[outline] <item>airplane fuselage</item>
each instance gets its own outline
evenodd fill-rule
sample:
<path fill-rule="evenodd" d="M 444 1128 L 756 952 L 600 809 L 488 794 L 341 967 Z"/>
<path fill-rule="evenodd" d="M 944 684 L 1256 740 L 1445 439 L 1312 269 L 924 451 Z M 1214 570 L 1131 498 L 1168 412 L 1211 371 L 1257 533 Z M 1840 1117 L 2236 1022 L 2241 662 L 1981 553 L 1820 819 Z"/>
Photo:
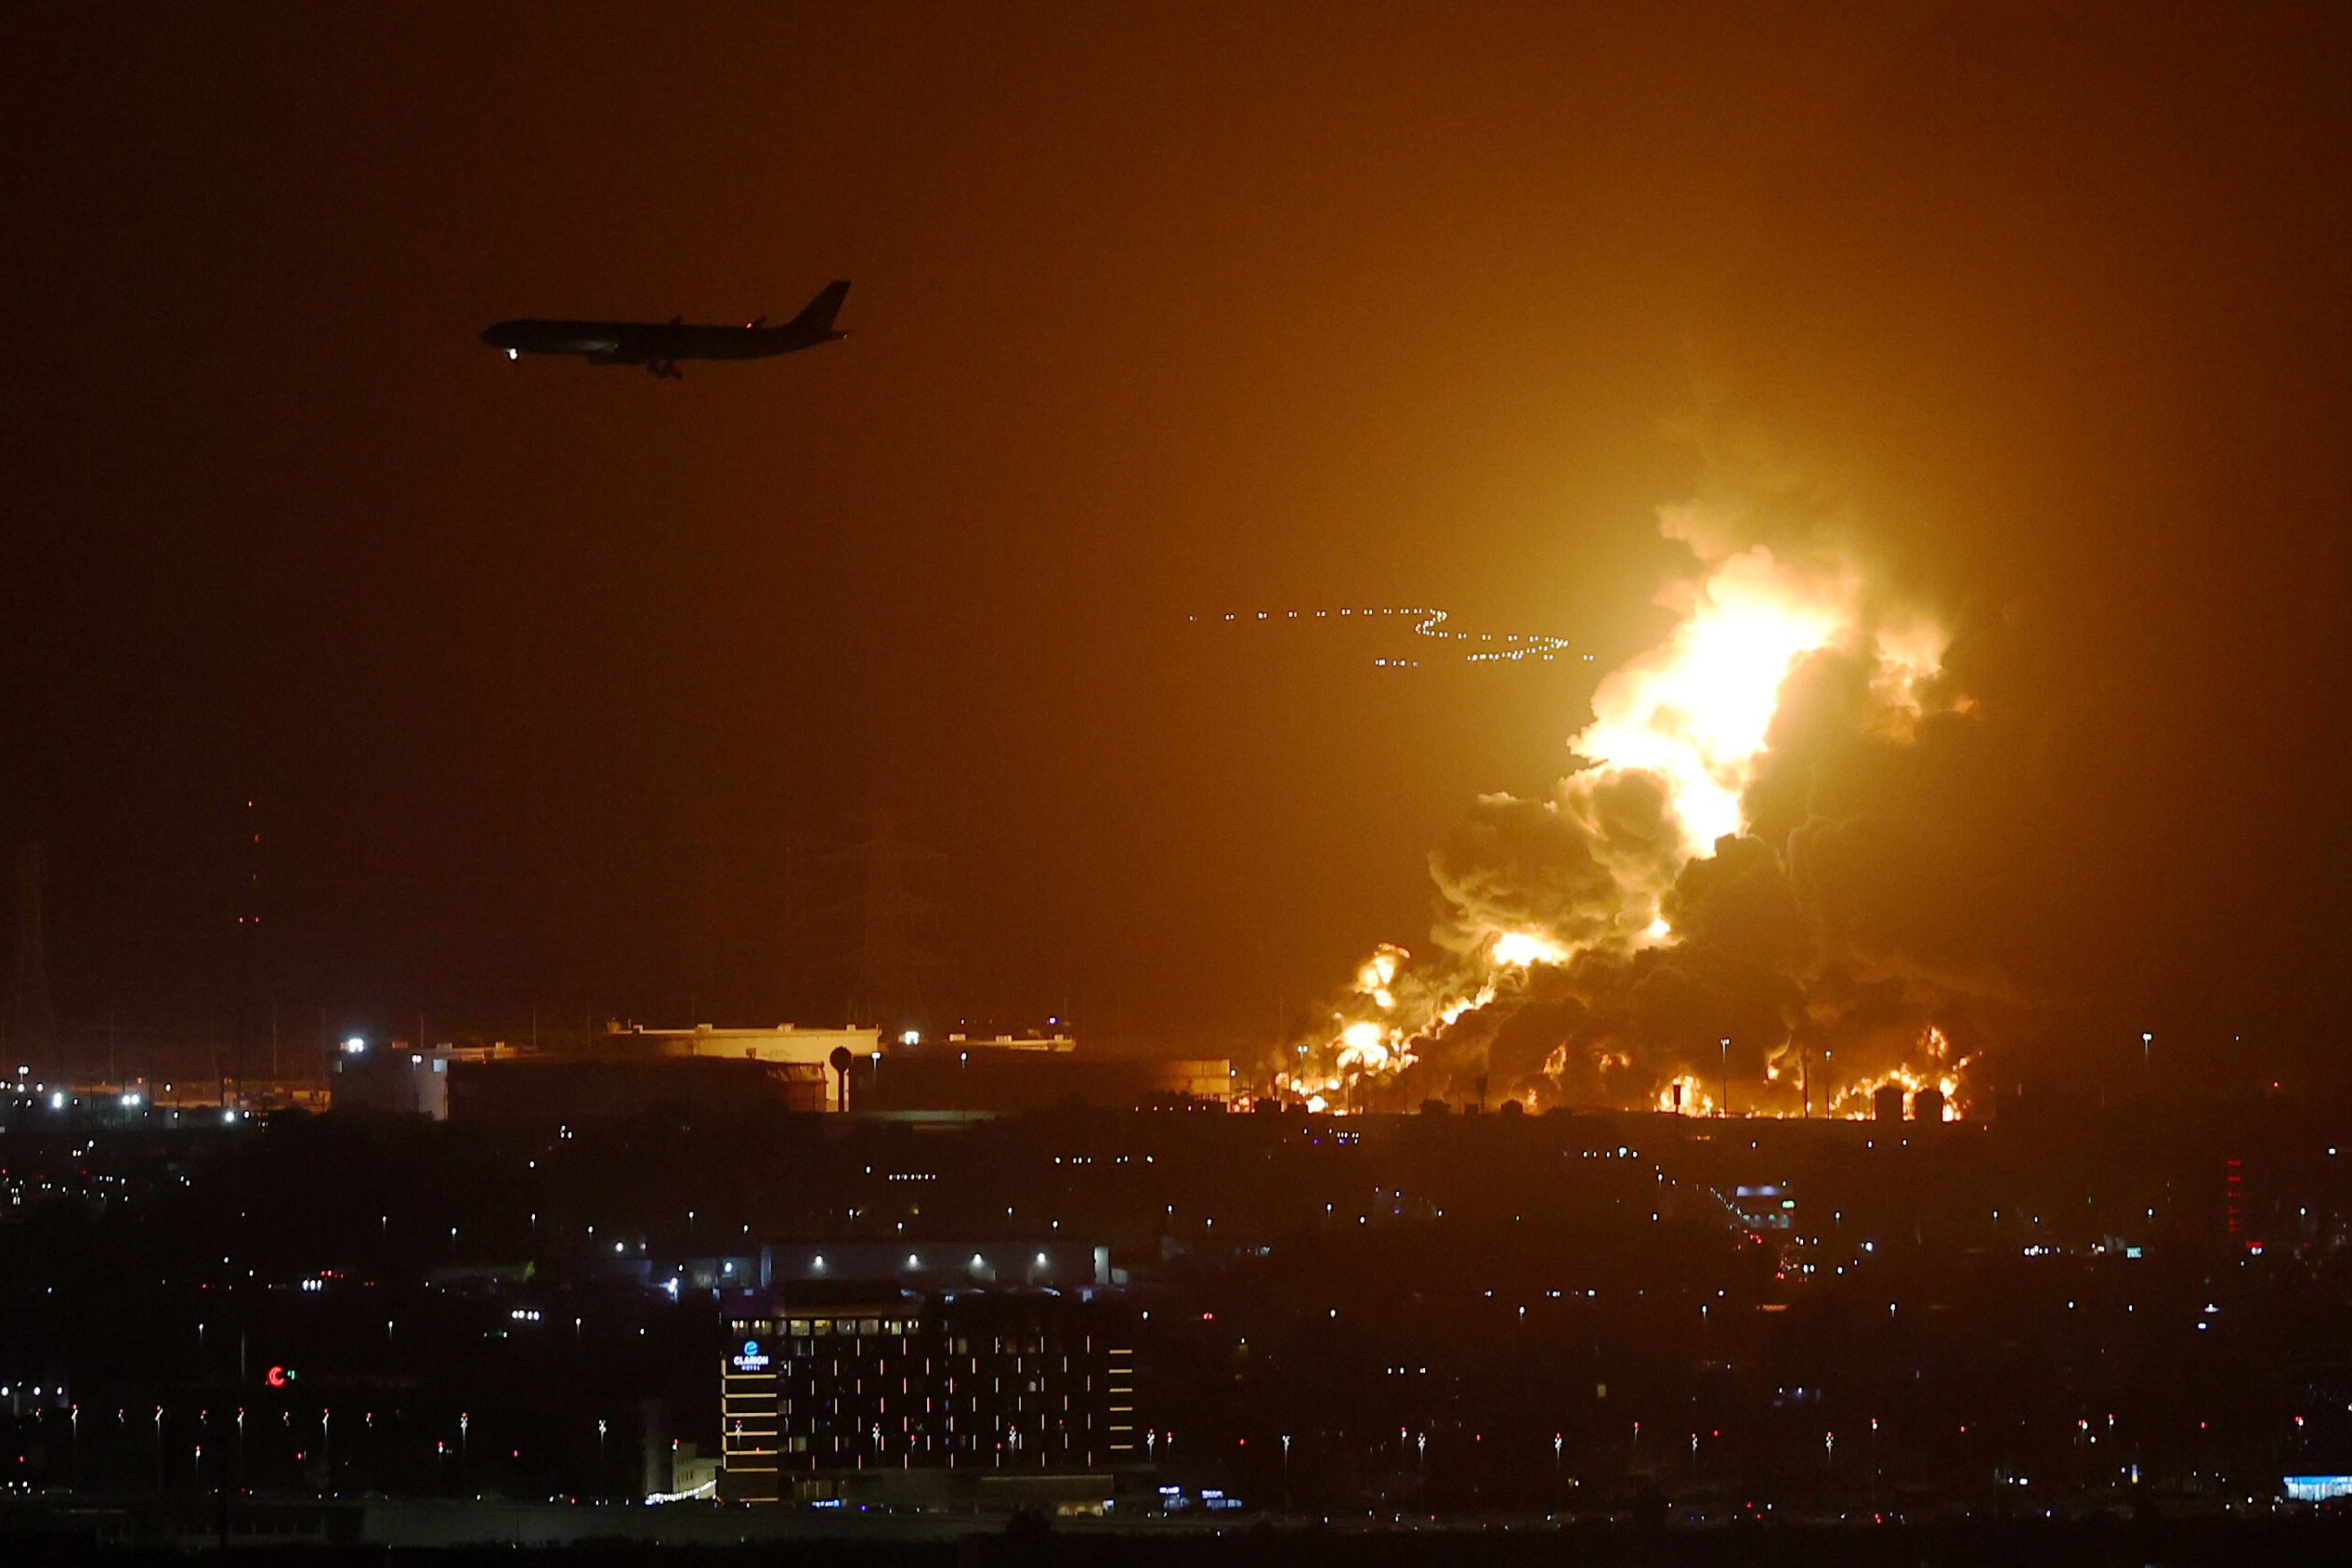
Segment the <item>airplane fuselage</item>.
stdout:
<path fill-rule="evenodd" d="M 525 353 L 581 356 L 595 363 L 639 365 L 691 359 L 749 359 L 771 357 L 819 346 L 847 335 L 832 330 L 811 332 L 786 325 L 764 327 L 526 319 L 498 322 L 480 334 L 484 343 L 515 355 Z"/>
<path fill-rule="evenodd" d="M 646 366 L 660 375 L 674 377 L 681 359 L 735 360 L 768 358 L 817 346 L 848 335 L 834 328 L 835 318 L 851 284 L 840 280 L 824 288 L 793 320 L 771 328 L 762 321 L 744 326 L 689 324 L 676 319 L 668 323 L 522 318 L 495 323 L 480 334 L 481 342 L 504 351 L 511 360 L 526 353 L 582 357 L 592 363 Z"/>

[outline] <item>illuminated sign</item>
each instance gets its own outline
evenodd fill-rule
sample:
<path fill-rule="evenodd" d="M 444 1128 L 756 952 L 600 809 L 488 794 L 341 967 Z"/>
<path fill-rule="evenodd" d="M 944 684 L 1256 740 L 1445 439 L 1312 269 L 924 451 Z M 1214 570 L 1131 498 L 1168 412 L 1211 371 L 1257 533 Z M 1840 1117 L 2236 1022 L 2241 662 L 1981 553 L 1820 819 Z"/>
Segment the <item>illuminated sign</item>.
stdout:
<path fill-rule="evenodd" d="M 2285 1492 L 2291 1499 L 2310 1502 L 2324 1501 L 2352 1496 L 2352 1475 L 2308 1475 L 2284 1477 Z"/>
<path fill-rule="evenodd" d="M 755 1339 L 746 1339 L 741 1343 L 739 1350 L 731 1358 L 731 1366 L 738 1372 L 749 1373 L 765 1370 L 770 1365 L 770 1357 L 764 1352 L 761 1341 Z"/>

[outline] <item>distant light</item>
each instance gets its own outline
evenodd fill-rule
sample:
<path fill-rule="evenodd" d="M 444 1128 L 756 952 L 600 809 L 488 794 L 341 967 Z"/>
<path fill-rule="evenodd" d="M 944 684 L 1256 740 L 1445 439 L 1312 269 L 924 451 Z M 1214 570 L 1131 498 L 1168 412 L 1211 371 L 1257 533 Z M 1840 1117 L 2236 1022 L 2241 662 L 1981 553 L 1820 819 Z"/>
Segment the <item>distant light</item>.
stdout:
<path fill-rule="evenodd" d="M 137 1108 L 142 1102 L 142 1096 L 137 1091 L 124 1092 L 120 1098 L 121 1104 L 129 1108 Z"/>
<path fill-rule="evenodd" d="M 908 1029 L 900 1034 L 899 1040 L 902 1045 L 909 1047 L 918 1046 L 921 1042 L 921 1036 L 920 1031 L 913 1029 Z"/>
<path fill-rule="evenodd" d="M 510 347 L 506 350 L 510 362 L 519 360 L 519 348 Z"/>
<path fill-rule="evenodd" d="M 224 1123 L 233 1125 L 238 1118 L 238 1114 L 234 1109 L 223 1108 L 222 1118 Z"/>
<path fill-rule="evenodd" d="M 49 1105 L 54 1110 L 60 1110 L 65 1107 L 66 1097 L 62 1091 L 53 1091 L 49 1097 Z"/>
<path fill-rule="evenodd" d="M 354 1055 L 363 1053 L 367 1048 L 365 1040 L 359 1037 L 350 1037 L 342 1043 L 342 1049 L 345 1053 Z"/>

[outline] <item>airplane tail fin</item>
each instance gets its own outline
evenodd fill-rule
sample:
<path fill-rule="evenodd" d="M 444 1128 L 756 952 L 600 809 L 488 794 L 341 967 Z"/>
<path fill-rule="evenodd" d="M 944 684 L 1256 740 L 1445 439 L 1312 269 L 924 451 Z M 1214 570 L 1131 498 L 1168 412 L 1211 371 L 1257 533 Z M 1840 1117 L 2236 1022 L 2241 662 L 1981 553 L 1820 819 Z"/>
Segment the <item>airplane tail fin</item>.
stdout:
<path fill-rule="evenodd" d="M 834 321 L 851 286 L 848 280 L 840 280 L 828 284 L 789 324 L 790 329 L 815 333 L 835 333 Z"/>

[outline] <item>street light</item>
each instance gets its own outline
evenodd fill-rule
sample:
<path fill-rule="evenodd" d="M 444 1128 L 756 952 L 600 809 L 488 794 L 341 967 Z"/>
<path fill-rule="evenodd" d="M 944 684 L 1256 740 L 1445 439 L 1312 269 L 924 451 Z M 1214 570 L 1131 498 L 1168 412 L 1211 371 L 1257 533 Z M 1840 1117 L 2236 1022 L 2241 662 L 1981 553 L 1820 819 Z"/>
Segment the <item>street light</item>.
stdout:
<path fill-rule="evenodd" d="M 1284 1433 L 1280 1438 L 1283 1454 L 1283 1500 L 1284 1510 L 1287 1515 L 1291 1509 L 1289 1460 L 1292 1440 L 1291 1434 Z"/>
<path fill-rule="evenodd" d="M 1731 1040 L 1729 1037 L 1722 1037 L 1719 1041 L 1723 1094 L 1721 1114 L 1728 1117 L 1730 1114 L 1730 1076 L 1728 1055 Z"/>

